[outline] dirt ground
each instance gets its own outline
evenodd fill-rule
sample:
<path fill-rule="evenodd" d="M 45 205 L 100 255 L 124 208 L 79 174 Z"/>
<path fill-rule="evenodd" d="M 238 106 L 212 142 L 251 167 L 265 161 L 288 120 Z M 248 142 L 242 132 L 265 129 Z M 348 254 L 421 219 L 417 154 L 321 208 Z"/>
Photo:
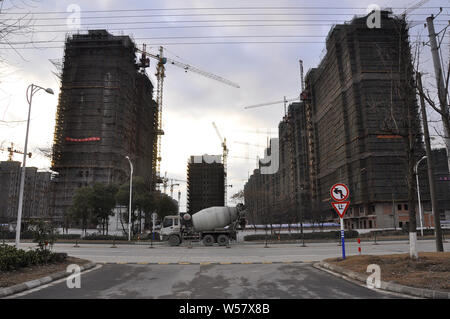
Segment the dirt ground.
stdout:
<path fill-rule="evenodd" d="M 381 280 L 387 282 L 391 282 L 407 286 L 441 291 L 450 292 L 450 252 L 444 252 L 442 253 L 419 253 L 419 260 L 414 260 L 410 259 L 408 254 L 403 254 L 376 256 L 371 256 L 367 255 L 347 257 L 345 261 L 340 258 L 336 258 L 325 260 L 325 262 L 350 270 L 368 275 L 367 270 L 367 266 L 371 264 L 376 264 L 380 266 L 381 270 Z"/>
<path fill-rule="evenodd" d="M 76 264 L 80 266 L 90 262 L 89 261 L 72 257 L 68 257 L 64 262 L 60 263 L 56 263 L 45 265 L 34 266 L 20 269 L 14 271 L 4 272 L 0 272 L 0 288 L 4 288 L 12 286 L 29 281 L 45 277 L 58 272 L 65 271 L 68 265 L 72 264 Z"/>

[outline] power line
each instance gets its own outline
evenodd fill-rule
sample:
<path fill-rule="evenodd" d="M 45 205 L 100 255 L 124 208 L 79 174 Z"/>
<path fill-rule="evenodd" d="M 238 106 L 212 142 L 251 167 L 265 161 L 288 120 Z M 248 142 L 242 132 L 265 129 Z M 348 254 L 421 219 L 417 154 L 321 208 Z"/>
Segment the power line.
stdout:
<path fill-rule="evenodd" d="M 216 14 L 206 13 L 208 14 L 169 14 L 157 15 L 153 14 L 149 15 L 130 15 L 108 16 L 86 16 L 80 18 L 83 19 L 112 19 L 135 18 L 141 18 L 164 17 L 188 17 L 199 16 L 197 17 L 206 16 L 267 16 L 348 16 L 353 14 L 351 13 L 238 13 Z M 64 17 L 33 18 L 34 21 L 64 20 L 68 19 L 67 15 Z M 412 13 L 408 16 L 428 16 L 430 13 Z M 449 16 L 449 14 L 442 14 L 442 16 Z M 0 21 L 7 21 L 7 19 L 0 19 Z"/>
<path fill-rule="evenodd" d="M 103 13 L 126 12 L 135 12 L 158 11 L 184 11 L 217 10 L 367 10 L 367 7 L 329 7 L 307 6 L 286 6 L 282 7 L 269 6 L 265 7 L 209 7 L 191 8 L 193 7 L 185 8 L 153 8 L 131 9 L 124 9 L 102 10 L 83 10 L 83 12 L 88 13 Z M 31 12 L 29 13 L 42 15 L 53 14 L 70 14 L 70 12 L 64 11 L 40 11 L 36 12 Z M 416 9 L 419 10 L 431 9 L 434 10 L 441 8 L 439 7 L 433 7 L 423 7 Z M 392 7 L 388 9 L 397 10 L 404 10 L 408 8 L 404 7 Z M 5 12 L 1 14 L 16 15 L 24 13 L 12 12 Z M 444 8 L 449 8 L 447 7 L 441 7 Z"/>
<path fill-rule="evenodd" d="M 170 23 L 227 23 L 242 22 L 246 23 L 251 22 L 314 22 L 333 22 L 338 23 L 342 20 L 334 19 L 272 19 L 234 19 L 232 20 L 228 19 L 225 20 L 195 20 L 173 21 L 141 21 L 119 22 L 103 22 L 91 23 L 85 24 L 90 26 L 93 25 L 122 25 L 147 24 Z M 32 27 L 67 27 L 67 23 L 62 24 L 36 24 Z M 422 21 L 409 21 L 412 23 L 422 23 Z M 436 19 L 436 21 L 448 21 L 446 20 L 440 20 Z M 234 26 L 233 24 L 229 26 Z"/>
<path fill-rule="evenodd" d="M 177 42 L 167 43 L 163 42 L 159 43 L 151 43 L 151 45 L 158 46 L 181 45 L 220 45 L 243 44 L 324 44 L 324 41 L 224 41 L 222 42 Z M 64 46 L 35 46 L 29 47 L 15 48 L 17 50 L 30 49 L 64 49 Z M 1 51 L 2 50 L 14 49 L 9 47 L 0 47 Z M 450 42 L 446 42 L 443 44 L 450 44 Z M 390 41 L 385 43 L 391 43 Z"/>
<path fill-rule="evenodd" d="M 239 38 L 325 38 L 328 36 L 326 35 L 270 35 L 222 35 L 214 36 L 210 35 L 200 36 L 164 36 L 146 37 L 134 38 L 134 40 L 168 40 L 191 39 L 216 39 Z M 9 42 L 0 42 L 0 44 L 5 45 L 5 44 L 12 45 L 29 45 L 33 44 L 54 43 L 64 43 L 66 40 L 37 40 L 33 41 Z M 387 37 L 383 35 L 373 35 L 370 39 L 375 39 L 380 38 L 384 39 Z M 377 41 L 377 43 L 390 43 L 393 41 Z M 421 37 L 418 35 L 410 35 L 410 37 Z"/>

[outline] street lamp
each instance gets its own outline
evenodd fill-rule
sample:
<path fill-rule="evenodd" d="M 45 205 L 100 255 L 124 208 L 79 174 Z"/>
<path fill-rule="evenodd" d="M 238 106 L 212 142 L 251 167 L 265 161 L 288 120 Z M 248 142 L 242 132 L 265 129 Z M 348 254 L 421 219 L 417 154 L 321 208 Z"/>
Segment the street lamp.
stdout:
<path fill-rule="evenodd" d="M 29 105 L 29 109 L 28 114 L 26 136 L 24 150 L 23 165 L 21 173 L 21 176 L 19 192 L 19 198 L 17 219 L 16 234 L 16 239 L 15 244 L 17 248 L 20 243 L 21 224 L 22 218 L 23 201 L 24 191 L 25 176 L 26 170 L 26 165 L 27 149 L 30 120 L 31 108 L 33 95 L 40 90 L 44 90 L 47 94 L 54 94 L 53 90 L 49 88 L 45 89 L 36 85 L 32 84 L 27 88 L 26 95 L 27 101 Z"/>
<path fill-rule="evenodd" d="M 129 207 L 129 213 L 128 232 L 128 241 L 131 241 L 131 219 L 132 201 L 132 186 L 133 170 L 133 166 L 129 156 L 126 156 L 126 158 L 129 162 L 130 166 L 130 188 Z"/>
<path fill-rule="evenodd" d="M 422 211 L 420 193 L 419 179 L 418 168 L 419 164 L 424 160 L 427 159 L 427 156 L 424 156 L 423 158 L 418 161 L 415 167 L 416 179 L 417 187 L 418 199 L 419 209 L 419 213 L 421 228 L 421 235 L 423 238 L 423 228 L 422 215 Z"/>

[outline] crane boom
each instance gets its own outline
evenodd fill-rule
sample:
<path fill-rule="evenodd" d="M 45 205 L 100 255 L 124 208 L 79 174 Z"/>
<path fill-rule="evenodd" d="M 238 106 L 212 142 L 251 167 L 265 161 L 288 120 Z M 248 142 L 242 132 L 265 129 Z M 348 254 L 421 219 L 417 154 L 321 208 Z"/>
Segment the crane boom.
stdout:
<path fill-rule="evenodd" d="M 404 16 L 405 16 L 409 14 L 413 11 L 421 7 L 431 0 L 421 0 L 408 8 L 401 14 Z"/>
<path fill-rule="evenodd" d="M 168 63 L 179 67 L 185 70 L 185 72 L 191 71 L 193 72 L 204 76 L 215 80 L 236 88 L 240 88 L 241 87 L 237 84 L 220 76 L 202 70 L 198 68 L 178 61 L 165 57 L 164 58 L 164 64 Z M 146 55 L 150 57 L 155 59 L 160 60 L 160 55 L 155 55 L 147 52 Z M 142 51 L 138 49 L 138 51 Z"/>
<path fill-rule="evenodd" d="M 296 97 L 296 98 L 284 100 L 273 102 L 266 103 L 260 104 L 244 107 L 246 109 L 258 108 L 259 107 L 268 106 L 276 104 L 279 104 L 287 102 L 292 102 L 300 100 L 300 97 Z"/>
<path fill-rule="evenodd" d="M 153 154 L 157 154 L 153 159 L 152 165 L 153 167 L 153 177 L 157 184 L 164 183 L 164 179 L 161 178 L 160 173 L 160 164 L 162 160 L 161 153 L 161 136 L 164 135 L 162 121 L 163 99 L 163 85 L 165 76 L 165 65 L 169 63 L 184 69 L 186 71 L 191 71 L 231 86 L 236 88 L 240 88 L 239 85 L 222 77 L 216 75 L 199 69 L 190 65 L 164 57 L 162 45 L 160 46 L 158 55 L 147 52 L 145 43 L 143 49 L 135 48 L 135 52 L 140 52 L 142 56 L 138 65 L 143 70 L 150 66 L 150 58 L 156 59 L 158 61 L 156 70 L 157 84 L 156 96 L 157 110 L 157 116 L 156 120 L 157 126 L 157 138 L 153 148 Z"/>
<path fill-rule="evenodd" d="M 222 144 L 224 140 L 221 135 L 219 131 L 217 126 L 216 125 L 214 121 L 212 124 L 215 129 L 216 132 L 221 142 Z"/>

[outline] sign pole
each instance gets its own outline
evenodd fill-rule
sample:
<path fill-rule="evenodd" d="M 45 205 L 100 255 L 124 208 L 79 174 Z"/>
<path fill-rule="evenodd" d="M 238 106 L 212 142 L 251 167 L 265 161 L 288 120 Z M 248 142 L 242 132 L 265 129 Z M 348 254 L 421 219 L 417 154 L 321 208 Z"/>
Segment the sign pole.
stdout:
<path fill-rule="evenodd" d="M 350 205 L 350 201 L 347 201 L 350 195 L 349 188 L 344 184 L 340 183 L 333 186 L 330 191 L 331 198 L 335 201 L 331 203 L 340 218 L 341 234 L 342 257 L 345 261 L 346 256 L 345 253 L 345 236 L 344 217 Z"/>
<path fill-rule="evenodd" d="M 345 261 L 346 256 L 345 253 L 345 238 L 344 223 L 344 219 L 342 218 L 340 218 L 341 229 L 341 233 L 342 249 L 342 256 Z"/>

